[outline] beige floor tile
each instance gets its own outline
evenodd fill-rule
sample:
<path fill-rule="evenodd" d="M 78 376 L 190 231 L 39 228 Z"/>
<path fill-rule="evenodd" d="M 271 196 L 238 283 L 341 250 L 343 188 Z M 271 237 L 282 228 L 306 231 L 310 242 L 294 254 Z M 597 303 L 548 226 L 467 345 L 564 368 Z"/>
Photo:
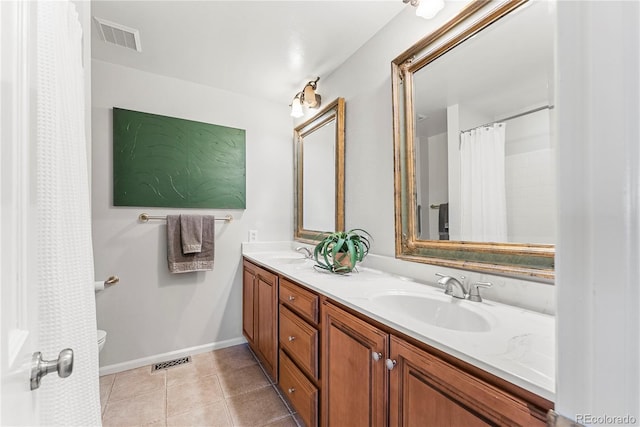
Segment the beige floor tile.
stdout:
<path fill-rule="evenodd" d="M 136 395 L 134 399 L 121 400 L 115 401 L 109 400 L 103 416 L 103 426 L 107 427 L 112 426 L 137 426 L 153 424 L 156 425 L 163 425 L 166 421 L 165 390 L 161 389 L 147 394 Z"/>
<path fill-rule="evenodd" d="M 106 375 L 99 378 L 100 392 L 101 411 L 103 414 L 105 409 L 115 378 L 115 373 L 110 375 Z"/>
<path fill-rule="evenodd" d="M 215 374 L 212 353 L 208 352 L 192 356 L 192 360 L 191 363 L 186 364 L 170 368 L 166 370 L 167 380 L 167 386 L 169 387 L 190 382 L 196 381 L 201 378 Z"/>
<path fill-rule="evenodd" d="M 168 427 L 192 426 L 207 427 L 229 427 L 233 425 L 226 405 L 224 401 L 220 400 L 206 406 L 194 409 L 186 413 L 168 417 L 167 422 Z"/>
<path fill-rule="evenodd" d="M 246 344 L 192 356 L 192 363 L 151 373 L 151 366 L 100 377 L 100 393 L 103 412 L 103 423 L 105 427 L 114 426 L 218 426 L 222 427 L 233 426 L 297 427 L 295 417 L 291 416 L 291 410 L 285 405 L 268 378 L 263 372 Z"/>
<path fill-rule="evenodd" d="M 219 377 L 221 386 L 224 393 L 225 397 L 229 397 L 259 389 L 269 385 L 271 383 L 257 364 L 234 370 L 219 371 Z"/>
<path fill-rule="evenodd" d="M 287 416 L 290 414 L 282 401 L 271 385 L 248 393 L 238 395 L 227 399 L 227 405 L 229 409 L 235 426 L 249 427 L 252 426 L 263 426 Z"/>
<path fill-rule="evenodd" d="M 219 372 L 238 369 L 257 364 L 257 362 L 253 354 L 249 349 L 248 344 L 243 344 L 216 350 L 212 354 L 214 368 Z"/>
<path fill-rule="evenodd" d="M 223 393 L 220 384 L 216 375 L 200 378 L 195 381 L 176 385 L 167 388 L 167 415 L 172 416 L 188 412 L 193 409 L 203 407 L 215 402 L 220 401 L 224 399 Z"/>
<path fill-rule="evenodd" d="M 264 426 L 267 427 L 298 427 L 298 425 L 295 420 L 293 416 L 290 415 L 288 416 L 272 422 Z"/>
<path fill-rule="evenodd" d="M 166 386 L 166 371 L 162 370 L 151 373 L 151 367 L 147 366 L 115 374 L 114 383 L 109 397 L 109 401 L 130 399 L 136 395 L 149 393 L 153 391 L 164 390 Z"/>

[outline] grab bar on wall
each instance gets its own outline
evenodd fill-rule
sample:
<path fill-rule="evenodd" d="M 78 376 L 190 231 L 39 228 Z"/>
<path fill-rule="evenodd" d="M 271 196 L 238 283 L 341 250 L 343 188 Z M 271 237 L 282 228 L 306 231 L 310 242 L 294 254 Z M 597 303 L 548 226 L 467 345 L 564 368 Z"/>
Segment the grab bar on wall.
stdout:
<path fill-rule="evenodd" d="M 141 213 L 138 218 L 139 221 L 145 223 L 149 221 L 150 220 L 167 220 L 166 216 L 153 216 L 146 213 Z M 220 221 L 231 222 L 233 219 L 232 215 L 226 215 L 225 217 L 215 218 L 216 221 Z"/>

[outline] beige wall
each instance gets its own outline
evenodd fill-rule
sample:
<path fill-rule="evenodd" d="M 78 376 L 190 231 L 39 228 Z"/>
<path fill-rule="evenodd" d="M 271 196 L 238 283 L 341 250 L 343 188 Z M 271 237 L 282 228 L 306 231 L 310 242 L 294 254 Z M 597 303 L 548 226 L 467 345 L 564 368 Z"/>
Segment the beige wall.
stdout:
<path fill-rule="evenodd" d="M 278 105 L 191 83 L 93 60 L 93 183 L 92 194 L 93 232 L 96 278 L 102 280 L 112 274 L 120 276 L 120 283 L 96 295 L 98 327 L 108 332 L 107 342 L 100 356 L 101 366 L 125 363 L 194 347 L 199 348 L 241 339 L 241 242 L 247 240 L 248 229 L 257 229 L 261 240 L 287 240 L 292 238 L 293 184 L 291 130 L 287 104 Z M 136 219 L 141 212 L 159 215 L 182 212 L 175 209 L 113 207 L 112 199 L 112 131 L 111 110 L 114 106 L 129 109 L 222 125 L 246 130 L 247 210 L 219 211 L 188 210 L 195 213 L 232 214 L 235 218 L 230 224 L 216 223 L 215 271 L 171 275 L 167 270 L 164 221 L 153 221 L 143 225 Z"/>

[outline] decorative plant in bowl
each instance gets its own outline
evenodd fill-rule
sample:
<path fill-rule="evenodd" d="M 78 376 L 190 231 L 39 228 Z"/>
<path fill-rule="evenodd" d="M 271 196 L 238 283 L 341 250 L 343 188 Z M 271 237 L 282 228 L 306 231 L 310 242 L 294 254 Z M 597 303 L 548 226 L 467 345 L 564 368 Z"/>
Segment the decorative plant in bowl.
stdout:
<path fill-rule="evenodd" d="M 327 270 L 333 273 L 344 274 L 351 272 L 355 267 L 356 263 L 362 261 L 369 251 L 371 235 L 363 229 L 354 229 L 347 231 L 340 231 L 332 233 L 323 238 L 316 246 L 314 252 L 314 257 L 317 267 Z"/>

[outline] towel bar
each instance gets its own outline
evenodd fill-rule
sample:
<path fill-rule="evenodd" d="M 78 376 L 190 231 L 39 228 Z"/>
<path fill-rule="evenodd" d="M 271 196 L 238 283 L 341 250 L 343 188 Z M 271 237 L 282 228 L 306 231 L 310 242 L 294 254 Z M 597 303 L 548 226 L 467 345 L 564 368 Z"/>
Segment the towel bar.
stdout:
<path fill-rule="evenodd" d="M 139 221 L 145 223 L 149 221 L 150 220 L 166 220 L 166 216 L 153 216 L 146 213 L 141 213 L 138 218 Z M 224 217 L 218 218 L 217 216 L 214 220 L 219 221 L 231 222 L 233 219 L 232 215 L 227 215 Z"/>

